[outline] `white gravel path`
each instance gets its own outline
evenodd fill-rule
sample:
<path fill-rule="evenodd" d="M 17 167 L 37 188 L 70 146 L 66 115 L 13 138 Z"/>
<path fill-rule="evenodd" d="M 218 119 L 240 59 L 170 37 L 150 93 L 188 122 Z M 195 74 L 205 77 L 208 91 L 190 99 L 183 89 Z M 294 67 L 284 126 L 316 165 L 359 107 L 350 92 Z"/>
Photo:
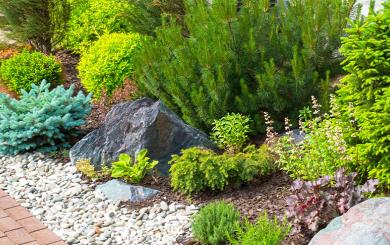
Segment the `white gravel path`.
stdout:
<path fill-rule="evenodd" d="M 107 200 L 99 190 L 95 190 L 95 185 L 82 180 L 80 175 L 71 163 L 60 163 L 41 154 L 37 153 L 20 155 L 14 157 L 0 156 L 0 188 L 7 192 L 18 201 L 59 236 L 71 244 L 86 244 L 91 245 L 106 244 L 151 244 L 156 245 L 161 244 L 178 244 L 176 241 L 179 236 L 188 236 L 189 232 L 191 216 L 197 212 L 197 207 L 178 204 L 174 203 L 170 205 L 163 201 L 159 204 L 156 204 L 152 207 L 144 208 L 139 211 L 133 211 L 120 207 L 118 202 Z"/>

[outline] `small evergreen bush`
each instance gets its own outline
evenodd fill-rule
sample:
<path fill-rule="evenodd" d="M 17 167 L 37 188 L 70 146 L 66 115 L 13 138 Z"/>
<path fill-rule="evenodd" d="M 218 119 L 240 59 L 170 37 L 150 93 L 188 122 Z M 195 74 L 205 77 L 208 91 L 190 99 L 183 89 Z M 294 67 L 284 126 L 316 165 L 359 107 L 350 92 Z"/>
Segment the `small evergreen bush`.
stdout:
<path fill-rule="evenodd" d="M 174 110 L 188 123 L 195 127 L 210 131 L 213 122 L 231 111 L 248 115 L 255 121 L 255 132 L 265 132 L 264 122 L 260 116 L 259 111 L 268 111 L 278 122 L 282 122 L 284 117 L 297 118 L 299 109 L 309 102 L 311 94 L 317 96 L 325 106 L 327 104 L 329 79 L 341 71 L 340 63 L 341 57 L 337 51 L 340 46 L 340 38 L 344 33 L 344 28 L 353 9 L 354 1 L 340 0 L 310 0 L 280 1 L 272 8 L 269 1 L 259 0 L 215 0 L 211 1 L 185 1 L 185 14 L 183 23 L 176 21 L 168 21 L 156 30 L 156 37 L 150 36 L 143 44 L 143 49 L 137 54 L 135 69 L 135 80 L 141 89 L 160 99 L 170 108 Z"/>
<path fill-rule="evenodd" d="M 0 78 L 6 82 L 10 89 L 20 94 L 22 89 L 29 91 L 34 84 L 40 84 L 41 81 L 45 79 L 53 83 L 58 83 L 60 79 L 61 71 L 61 65 L 56 61 L 54 56 L 47 56 L 39 52 L 32 52 L 24 51 L 2 62 L 0 68 Z"/>
<path fill-rule="evenodd" d="M 232 113 L 228 114 L 220 119 L 214 121 L 212 130 L 211 135 L 212 140 L 217 143 L 220 148 L 225 149 L 229 152 L 235 153 L 240 151 L 249 138 L 248 135 L 251 131 L 250 126 L 251 120 L 249 117 L 238 114 Z"/>
<path fill-rule="evenodd" d="M 251 181 L 257 176 L 263 176 L 269 174 L 275 169 L 274 160 L 267 147 L 263 146 L 259 148 L 252 146 L 248 146 L 243 152 L 233 155 L 227 153 L 219 155 L 210 150 L 195 148 L 191 148 L 183 150 L 181 155 L 174 155 L 169 163 L 172 164 L 170 171 L 171 183 L 174 190 L 179 191 L 185 194 L 190 195 L 208 189 L 213 191 L 222 190 L 230 183 L 237 185 Z"/>
<path fill-rule="evenodd" d="M 151 161 L 149 157 L 147 157 L 148 150 L 142 149 L 136 156 L 135 163 L 132 159 L 128 154 L 119 154 L 119 161 L 112 163 L 111 173 L 111 177 L 118 178 L 123 178 L 127 181 L 131 183 L 137 183 L 141 182 L 146 175 L 158 164 L 158 161 Z"/>
<path fill-rule="evenodd" d="M 68 29 L 65 40 L 63 42 L 65 47 L 77 53 L 81 53 L 87 49 L 102 35 L 117 32 L 125 33 L 130 31 L 130 27 L 126 16 L 133 11 L 128 0 L 76 0 L 72 2 L 70 21 L 68 23 Z"/>
<path fill-rule="evenodd" d="M 4 14 L 5 18 L 5 28 L 10 30 L 11 38 L 23 42 L 27 42 L 32 45 L 35 49 L 47 54 L 51 52 L 53 48 L 63 39 L 66 29 L 66 24 L 69 18 L 69 14 L 70 8 L 67 0 L 2 0 L 0 3 L 0 12 Z"/>
<path fill-rule="evenodd" d="M 360 161 L 355 162 L 353 167 L 358 173 L 362 181 L 368 178 L 372 178 L 379 179 L 382 185 L 390 186 L 390 74 L 390 1 L 387 0 L 382 11 L 377 13 L 371 13 L 364 22 L 357 21 L 347 30 L 348 36 L 342 39 L 342 46 L 340 50 L 345 57 L 343 64 L 345 69 L 349 74 L 342 79 L 340 87 L 338 91 L 338 101 L 340 105 L 344 121 L 353 123 L 355 130 L 350 133 L 347 138 L 348 142 L 351 146 L 350 153 L 354 155 Z"/>
<path fill-rule="evenodd" d="M 91 111 L 90 100 L 90 96 L 84 96 L 81 91 L 74 97 L 74 87 L 72 86 L 65 90 L 63 86 L 59 86 L 49 92 L 50 84 L 44 81 L 39 86 L 32 85 L 32 89 L 28 93 L 23 90 L 19 100 L 12 99 L 5 95 L 0 93 L 0 154 L 16 154 L 37 149 L 43 151 L 53 151 L 63 147 L 67 147 L 68 139 L 78 134 L 75 128 L 84 124 L 85 118 Z"/>
<path fill-rule="evenodd" d="M 285 222 L 280 224 L 277 218 L 270 220 L 266 212 L 260 216 L 255 224 L 250 223 L 247 219 L 244 219 L 243 223 L 236 225 L 235 233 L 235 237 L 229 237 L 229 242 L 233 245 L 279 245 L 289 233 L 290 229 L 289 225 Z"/>
<path fill-rule="evenodd" d="M 210 203 L 203 207 L 195 217 L 192 224 L 192 231 L 195 238 L 203 244 L 217 245 L 227 241 L 228 240 L 228 236 L 234 233 L 237 224 L 240 220 L 240 213 L 236 210 L 232 204 L 228 204 L 224 202 L 216 202 L 214 203 Z"/>
<path fill-rule="evenodd" d="M 124 81 L 131 76 L 133 71 L 134 55 L 136 49 L 140 41 L 140 36 L 136 34 L 113 33 L 113 34 L 104 35 L 89 48 L 86 52 L 82 54 L 78 68 L 81 81 L 87 91 L 93 93 L 94 98 L 100 98 L 104 92 L 109 96 L 111 96 L 115 89 L 123 85 Z"/>

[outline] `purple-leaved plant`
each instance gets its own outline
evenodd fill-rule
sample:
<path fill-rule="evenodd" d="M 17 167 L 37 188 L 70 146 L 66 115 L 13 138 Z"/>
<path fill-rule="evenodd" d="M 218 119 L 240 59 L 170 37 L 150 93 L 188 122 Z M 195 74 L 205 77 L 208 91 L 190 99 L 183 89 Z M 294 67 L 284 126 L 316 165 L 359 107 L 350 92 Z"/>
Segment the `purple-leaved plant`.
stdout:
<path fill-rule="evenodd" d="M 316 231 L 322 226 L 326 224 L 333 218 L 345 213 L 353 206 L 364 200 L 363 193 L 373 193 L 378 182 L 378 180 L 369 180 L 362 186 L 357 186 L 354 180 L 356 173 L 352 173 L 347 176 L 345 169 L 341 168 L 335 172 L 334 180 L 329 177 L 331 176 L 325 176 L 313 181 L 303 181 L 299 179 L 293 182 L 291 187 L 293 194 L 287 198 L 287 203 L 288 207 L 287 211 L 287 215 L 291 222 L 293 223 L 295 231 L 299 231 L 304 227 L 305 227 L 312 231 Z"/>

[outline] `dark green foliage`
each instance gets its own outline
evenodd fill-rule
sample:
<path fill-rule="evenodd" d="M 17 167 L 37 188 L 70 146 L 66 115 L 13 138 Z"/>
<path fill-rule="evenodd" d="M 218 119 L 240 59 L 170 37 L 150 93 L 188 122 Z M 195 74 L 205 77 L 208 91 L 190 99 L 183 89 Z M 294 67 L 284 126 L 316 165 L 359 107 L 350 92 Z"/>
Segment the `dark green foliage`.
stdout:
<path fill-rule="evenodd" d="M 133 71 L 134 61 L 134 54 L 139 45 L 140 37 L 138 34 L 117 33 L 111 33 L 103 36 L 97 41 L 87 50 L 82 54 L 78 68 L 81 81 L 87 91 L 93 93 L 94 98 L 100 98 L 105 92 L 107 96 L 111 96 L 115 89 L 123 85 L 125 80 L 130 77 Z"/>
<path fill-rule="evenodd" d="M 390 186 L 390 1 L 387 0 L 384 5 L 384 10 L 378 13 L 371 13 L 364 22 L 356 21 L 351 28 L 347 29 L 348 37 L 343 38 L 341 52 L 345 57 L 344 68 L 349 74 L 343 79 L 338 92 L 342 114 L 347 122 L 352 121 L 356 129 L 348 138 L 349 142 L 352 146 L 351 153 L 360 160 L 355 163 L 354 168 L 362 179 L 373 178 L 379 179 L 382 184 Z"/>
<path fill-rule="evenodd" d="M 224 202 L 216 202 L 214 203 L 210 203 L 203 207 L 195 217 L 192 226 L 192 231 L 195 238 L 203 244 L 217 245 L 227 241 L 229 235 L 233 234 L 236 227 L 240 220 L 240 213 L 236 210 L 232 204 L 228 204 Z"/>
<path fill-rule="evenodd" d="M 184 0 L 132 0 L 131 3 L 133 7 L 132 11 L 129 14 L 129 21 L 133 31 L 141 34 L 150 35 L 155 35 L 155 30 L 162 25 L 163 21 L 176 21 L 183 24 L 185 12 Z"/>
<path fill-rule="evenodd" d="M 0 12 L 4 14 L 7 22 L 7 27 L 11 32 L 12 38 L 22 42 L 28 42 L 36 49 L 45 53 L 50 53 L 56 44 L 63 39 L 66 28 L 66 23 L 69 17 L 69 5 L 67 0 L 2 0 L 0 3 Z"/>
<path fill-rule="evenodd" d="M 0 78 L 5 81 L 10 88 L 14 91 L 20 94 L 22 89 L 29 91 L 33 84 L 39 84 L 44 79 L 49 81 L 53 83 L 58 83 L 60 79 L 61 71 L 61 65 L 56 61 L 54 56 L 48 56 L 43 54 L 39 52 L 30 52 L 25 50 L 21 53 L 16 55 L 1 63 L 0 70 Z"/>
<path fill-rule="evenodd" d="M 54 90 L 49 91 L 50 84 L 43 81 L 40 86 L 33 85 L 31 90 L 28 94 L 24 90 L 19 100 L 11 99 L 6 95 L 0 93 L 0 154 L 16 154 L 36 149 L 43 151 L 53 151 L 67 146 L 68 139 L 77 135 L 76 127 L 82 126 L 85 122 L 85 117 L 91 112 L 90 101 L 90 96 L 84 96 L 81 91 L 74 97 L 74 88 L 64 89 L 63 86 L 58 86 Z"/>
<path fill-rule="evenodd" d="M 235 238 L 229 238 L 229 242 L 233 245 L 279 245 L 289 233 L 290 229 L 289 225 L 285 222 L 280 224 L 277 218 L 270 220 L 266 212 L 260 216 L 255 224 L 250 223 L 247 219 L 244 219 L 243 223 L 237 226 L 235 232 Z"/>
<path fill-rule="evenodd" d="M 238 112 L 252 117 L 255 121 L 256 131 L 260 132 L 265 130 L 264 122 L 260 115 L 261 110 L 267 111 L 279 122 L 285 117 L 297 118 L 298 110 L 310 100 L 310 94 L 324 99 L 326 105 L 329 78 L 339 71 L 340 58 L 337 52 L 347 19 L 352 11 L 354 0 L 295 0 L 287 7 L 281 2 L 270 9 L 270 2 L 266 0 L 242 0 L 239 11 L 237 11 L 237 1 L 216 0 L 210 5 L 199 1 L 186 5 L 186 14 L 183 23 L 170 22 L 157 29 L 156 37 L 151 37 L 144 43 L 143 48 L 138 57 L 135 73 L 137 82 L 141 89 L 160 99 L 168 106 L 180 114 L 185 121 L 196 127 L 209 130 L 214 120 L 220 118 L 230 112 Z"/>
<path fill-rule="evenodd" d="M 208 189 L 213 191 L 222 190 L 230 183 L 238 185 L 242 183 L 249 182 L 257 176 L 264 176 L 271 173 L 275 168 L 274 160 L 268 151 L 267 147 L 263 146 L 259 148 L 252 146 L 248 146 L 243 152 L 233 155 L 227 153 L 219 155 L 210 150 L 195 148 L 191 148 L 183 150 L 181 155 L 174 155 L 170 163 L 172 165 L 170 170 L 171 178 L 171 184 L 174 189 L 188 195 Z"/>
<path fill-rule="evenodd" d="M 101 35 L 118 32 L 123 33 L 130 31 L 130 26 L 128 20 L 128 14 L 132 12 L 133 10 L 127 0 L 73 0 L 71 6 L 71 16 L 68 25 L 69 27 L 64 41 L 63 39 L 63 45 L 67 48 L 77 53 L 80 53 L 89 47 L 94 41 L 98 40 Z"/>

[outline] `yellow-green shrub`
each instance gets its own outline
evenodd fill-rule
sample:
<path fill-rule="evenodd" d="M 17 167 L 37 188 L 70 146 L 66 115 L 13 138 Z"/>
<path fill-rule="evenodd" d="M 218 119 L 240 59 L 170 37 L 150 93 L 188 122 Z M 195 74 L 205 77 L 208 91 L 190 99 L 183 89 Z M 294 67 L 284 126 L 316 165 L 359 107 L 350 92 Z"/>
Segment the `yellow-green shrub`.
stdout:
<path fill-rule="evenodd" d="M 115 89 L 122 85 L 126 78 L 130 77 L 133 71 L 133 66 L 134 54 L 140 40 L 140 36 L 137 34 L 112 33 L 103 36 L 90 47 L 86 52 L 82 54 L 79 66 L 78 67 L 80 79 L 87 91 L 92 93 L 96 99 L 100 97 L 104 91 L 109 96 L 113 93 Z"/>

